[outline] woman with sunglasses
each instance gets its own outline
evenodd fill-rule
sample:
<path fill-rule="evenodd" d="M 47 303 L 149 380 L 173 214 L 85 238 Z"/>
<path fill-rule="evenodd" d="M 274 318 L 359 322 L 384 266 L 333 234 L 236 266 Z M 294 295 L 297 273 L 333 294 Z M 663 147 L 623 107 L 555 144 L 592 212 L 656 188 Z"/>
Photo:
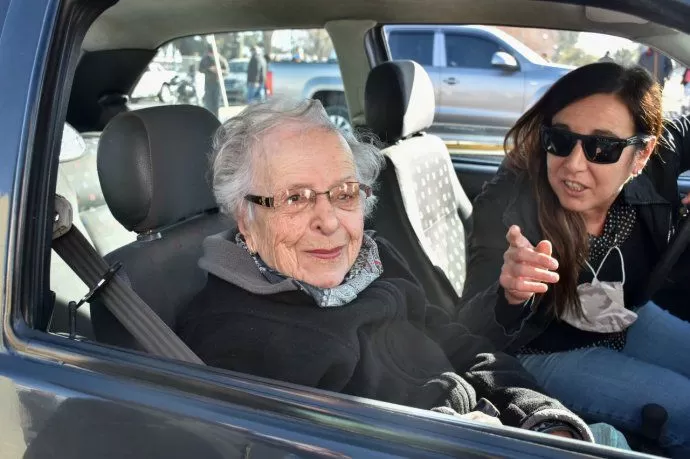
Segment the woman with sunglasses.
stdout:
<path fill-rule="evenodd" d="M 547 391 L 587 419 L 606 422 L 633 432 L 640 432 L 642 407 L 649 403 L 660 403 L 670 414 L 660 442 L 677 456 L 690 457 L 690 324 L 668 313 L 647 298 L 646 289 L 650 275 L 678 222 L 679 209 L 682 205 L 677 185 L 678 174 L 690 168 L 690 120 L 684 118 L 663 124 L 660 88 L 642 68 L 626 69 L 614 63 L 596 63 L 573 70 L 556 83 L 513 127 L 506 138 L 506 157 L 497 174 L 474 202 L 474 230 L 470 237 L 468 272 L 459 317 L 473 332 L 488 337 L 496 346 L 516 355 Z M 677 280 L 690 273 L 682 269 Z"/>

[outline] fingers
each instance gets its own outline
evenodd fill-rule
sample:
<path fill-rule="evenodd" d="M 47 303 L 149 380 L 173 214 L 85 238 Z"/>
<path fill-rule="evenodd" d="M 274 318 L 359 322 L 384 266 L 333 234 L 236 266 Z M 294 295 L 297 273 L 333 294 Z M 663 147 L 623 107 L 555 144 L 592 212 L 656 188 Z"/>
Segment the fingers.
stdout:
<path fill-rule="evenodd" d="M 551 256 L 553 251 L 552 244 L 546 240 L 540 241 L 535 248 L 522 234 L 520 229 L 516 224 L 509 228 L 506 238 L 510 246 L 504 254 L 504 262 L 499 280 L 500 285 L 504 288 L 506 298 L 510 304 L 520 304 L 530 299 L 534 294 L 547 292 L 550 284 L 559 282 L 559 275 L 555 271 L 559 266 L 557 260 Z"/>
<path fill-rule="evenodd" d="M 506 236 L 508 243 L 513 247 L 518 247 L 533 248 L 532 244 L 522 235 L 520 227 L 516 225 L 512 225 L 509 230 Z"/>
<path fill-rule="evenodd" d="M 547 240 L 543 240 L 539 242 L 535 248 L 536 251 L 542 254 L 546 255 L 550 257 L 552 254 L 552 250 L 553 250 L 551 242 Z"/>
<path fill-rule="evenodd" d="M 462 415 L 458 416 L 468 420 L 482 423 L 495 425 L 500 426 L 502 424 L 499 418 L 491 416 L 479 411 L 475 411 Z"/>
<path fill-rule="evenodd" d="M 504 261 L 506 262 L 510 261 L 516 264 L 526 264 L 535 267 L 550 270 L 554 270 L 558 269 L 559 265 L 556 259 L 546 254 L 537 252 L 533 249 L 523 248 L 518 248 L 510 247 L 504 254 Z"/>

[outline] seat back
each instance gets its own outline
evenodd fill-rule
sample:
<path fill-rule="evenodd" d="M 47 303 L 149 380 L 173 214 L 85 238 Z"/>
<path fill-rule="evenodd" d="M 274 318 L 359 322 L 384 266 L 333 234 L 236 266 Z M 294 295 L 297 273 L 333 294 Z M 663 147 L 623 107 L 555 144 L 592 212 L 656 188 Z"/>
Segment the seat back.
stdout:
<path fill-rule="evenodd" d="M 138 234 L 137 240 L 106 255 L 105 259 L 111 263 L 120 262 L 124 265 L 121 273 L 139 295 L 168 325 L 173 326 L 178 312 L 186 304 L 203 288 L 206 276 L 197 264 L 202 252 L 202 242 L 208 236 L 223 231 L 233 224 L 219 212 L 212 193 L 208 175 L 208 156 L 211 151 L 213 134 L 219 126 L 218 120 L 205 109 L 193 106 L 178 105 L 148 108 L 119 115 L 110 122 L 102 134 L 98 150 L 98 172 L 105 199 L 113 215 L 125 228 Z M 132 348 L 137 347 L 132 337 L 105 308 L 95 302 L 91 308 L 94 330 L 98 341 Z"/>
<path fill-rule="evenodd" d="M 383 150 L 388 165 L 380 177 L 379 199 L 372 226 L 379 234 L 388 239 L 403 253 L 413 271 L 425 288 L 428 298 L 436 305 L 452 308 L 462 292 L 465 279 L 465 226 L 470 224 L 472 207 L 456 176 L 448 150 L 442 139 L 423 133 L 432 124 L 435 110 L 433 85 L 425 70 L 414 61 L 395 61 L 382 64 L 373 69 L 368 77 L 365 93 L 365 112 L 367 124 L 388 147 Z"/>

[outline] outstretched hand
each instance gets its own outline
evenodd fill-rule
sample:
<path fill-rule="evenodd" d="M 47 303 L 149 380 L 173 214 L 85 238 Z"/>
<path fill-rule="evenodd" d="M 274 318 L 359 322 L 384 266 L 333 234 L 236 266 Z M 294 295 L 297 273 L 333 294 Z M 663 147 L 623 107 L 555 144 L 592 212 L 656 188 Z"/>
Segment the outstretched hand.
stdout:
<path fill-rule="evenodd" d="M 504 255 L 504 262 L 499 280 L 499 284 L 503 287 L 507 301 L 511 304 L 521 304 L 530 299 L 536 293 L 545 293 L 548 289 L 548 285 L 559 281 L 557 260 L 552 257 L 552 244 L 546 240 L 540 241 L 535 248 L 522 234 L 518 226 L 512 225 L 506 236 L 509 246 Z"/>

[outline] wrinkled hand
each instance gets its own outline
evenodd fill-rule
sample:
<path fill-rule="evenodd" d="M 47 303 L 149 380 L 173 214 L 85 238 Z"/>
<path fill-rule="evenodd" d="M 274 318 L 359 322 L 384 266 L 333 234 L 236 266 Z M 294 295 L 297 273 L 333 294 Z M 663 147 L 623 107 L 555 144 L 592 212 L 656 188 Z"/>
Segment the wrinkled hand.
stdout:
<path fill-rule="evenodd" d="M 530 299 L 536 293 L 545 293 L 548 289 L 548 284 L 557 283 L 560 275 L 554 271 L 558 269 L 558 261 L 552 257 L 552 244 L 546 240 L 539 242 L 535 248 L 521 233 L 521 229 L 514 224 L 509 230 L 506 236 L 509 246 L 504 255 L 504 260 L 499 281 L 505 292 L 505 297 L 509 304 L 521 304 Z"/>
<path fill-rule="evenodd" d="M 461 418 L 477 422 L 482 423 L 500 426 L 502 424 L 499 418 L 491 416 L 479 411 L 474 411 L 463 415 L 459 415 Z"/>

